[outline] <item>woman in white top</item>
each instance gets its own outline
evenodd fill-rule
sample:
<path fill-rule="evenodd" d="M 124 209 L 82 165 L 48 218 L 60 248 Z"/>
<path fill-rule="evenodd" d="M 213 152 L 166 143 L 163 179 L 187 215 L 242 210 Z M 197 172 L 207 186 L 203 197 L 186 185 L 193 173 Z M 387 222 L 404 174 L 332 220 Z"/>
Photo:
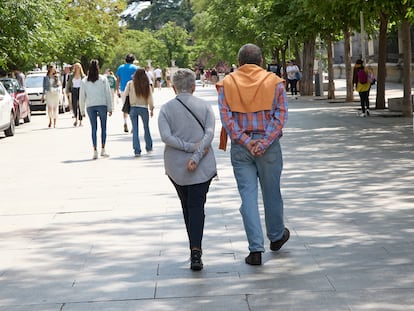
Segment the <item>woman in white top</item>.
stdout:
<path fill-rule="evenodd" d="M 52 124 L 53 119 L 53 126 L 56 127 L 56 121 L 58 114 L 58 108 L 60 99 L 61 87 L 61 83 L 57 74 L 56 67 L 53 65 L 51 65 L 48 70 L 47 74 L 43 80 L 43 90 L 42 103 L 46 99 L 47 111 L 49 119 L 49 123 L 48 127 L 50 128 Z"/>
<path fill-rule="evenodd" d="M 97 144 L 97 119 L 100 118 L 101 134 L 101 157 L 109 157 L 105 150 L 106 140 L 106 135 L 107 115 L 111 116 L 113 107 L 112 106 L 111 93 L 108 79 L 104 76 L 99 74 L 99 60 L 93 59 L 90 64 L 88 72 L 88 76 L 83 79 L 81 83 L 79 100 L 80 110 L 83 116 L 85 116 L 85 110 L 87 111 L 89 118 L 92 130 L 93 155 L 93 159 L 98 159 Z"/>
<path fill-rule="evenodd" d="M 80 63 L 76 63 L 72 66 L 74 71 L 72 75 L 70 75 L 69 79 L 66 85 L 66 92 L 71 94 L 71 96 L 73 112 L 75 119 L 74 126 L 77 126 L 77 122 L 79 118 L 79 126 L 82 126 L 82 120 L 83 118 L 81 112 L 80 114 L 79 99 L 79 92 L 81 84 L 82 79 L 85 77 L 82 67 Z"/>
<path fill-rule="evenodd" d="M 152 144 L 152 140 L 149 128 L 149 116 L 148 107 L 150 110 L 150 116 L 153 117 L 154 102 L 153 104 L 152 90 L 145 69 L 137 69 L 132 80 L 127 83 L 124 93 L 124 95 L 129 97 L 131 108 L 129 113 L 132 125 L 133 139 L 133 147 L 135 156 L 138 157 L 141 155 L 141 151 L 138 128 L 139 126 L 139 117 L 141 117 L 144 128 L 144 136 L 147 152 L 151 152 L 153 147 Z"/>
<path fill-rule="evenodd" d="M 288 82 L 289 83 L 292 96 L 297 96 L 297 85 L 298 79 L 297 75 L 298 75 L 300 71 L 298 67 L 293 61 L 289 61 L 288 65 L 286 69 L 287 76 Z"/>

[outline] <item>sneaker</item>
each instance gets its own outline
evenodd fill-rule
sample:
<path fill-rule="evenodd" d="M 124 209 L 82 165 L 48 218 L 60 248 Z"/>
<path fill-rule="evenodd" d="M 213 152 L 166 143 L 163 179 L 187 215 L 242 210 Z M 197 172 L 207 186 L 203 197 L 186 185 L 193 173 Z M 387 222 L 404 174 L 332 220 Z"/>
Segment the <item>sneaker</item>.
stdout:
<path fill-rule="evenodd" d="M 260 252 L 250 252 L 250 253 L 245 259 L 245 263 L 251 265 L 261 265 L 262 263 L 262 253 Z"/>
<path fill-rule="evenodd" d="M 109 157 L 109 154 L 107 154 L 104 148 L 102 148 L 101 153 L 101 157 Z"/>
<path fill-rule="evenodd" d="M 135 152 L 134 157 L 141 157 L 141 154 L 140 153 L 136 153 Z"/>
<path fill-rule="evenodd" d="M 96 150 L 94 150 L 93 157 L 92 159 L 96 160 L 98 157 L 98 151 Z"/>
<path fill-rule="evenodd" d="M 129 132 L 127 124 L 125 122 L 124 127 L 124 132 L 127 133 Z"/>
<path fill-rule="evenodd" d="M 288 241 L 290 236 L 290 232 L 287 227 L 286 229 L 285 227 L 284 232 L 284 233 L 281 239 L 277 241 L 271 242 L 270 245 L 270 249 L 273 251 L 277 251 Z"/>
<path fill-rule="evenodd" d="M 370 116 L 370 113 L 368 109 L 366 111 L 366 116 Z"/>
<path fill-rule="evenodd" d="M 201 258 L 202 254 L 201 250 L 199 250 L 193 249 L 195 250 L 191 250 L 191 264 L 190 266 L 191 270 L 198 271 L 202 270 L 203 268 L 203 263 Z"/>

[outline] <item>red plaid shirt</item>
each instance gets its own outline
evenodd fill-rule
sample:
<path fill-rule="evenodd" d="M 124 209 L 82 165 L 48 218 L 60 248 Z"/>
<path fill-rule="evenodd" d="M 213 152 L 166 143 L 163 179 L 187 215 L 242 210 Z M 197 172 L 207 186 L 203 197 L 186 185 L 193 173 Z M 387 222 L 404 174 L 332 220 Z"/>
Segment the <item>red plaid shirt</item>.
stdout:
<path fill-rule="evenodd" d="M 224 88 L 220 87 L 218 91 L 218 101 L 221 120 L 222 124 L 231 140 L 243 145 L 245 145 L 252 139 L 247 133 L 263 133 L 264 135 L 262 142 L 262 149 L 265 150 L 272 144 L 275 139 L 280 138 L 283 134 L 282 130 L 288 117 L 288 106 L 285 87 L 283 83 L 279 83 L 275 89 L 275 94 L 271 110 L 260 111 L 256 112 L 248 113 L 232 112 L 224 96 Z"/>

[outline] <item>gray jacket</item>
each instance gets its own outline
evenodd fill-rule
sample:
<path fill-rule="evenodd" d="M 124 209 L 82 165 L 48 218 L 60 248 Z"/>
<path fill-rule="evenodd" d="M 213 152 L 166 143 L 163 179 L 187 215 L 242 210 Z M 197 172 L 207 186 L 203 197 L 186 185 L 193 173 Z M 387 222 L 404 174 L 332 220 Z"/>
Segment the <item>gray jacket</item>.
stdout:
<path fill-rule="evenodd" d="M 164 160 L 166 174 L 179 185 L 189 185 L 203 183 L 213 178 L 216 174 L 216 162 L 213 149 L 211 145 L 214 136 L 215 120 L 215 115 L 210 104 L 188 93 L 183 93 L 178 96 L 183 102 L 198 118 L 205 127 L 205 132 L 193 116 L 180 102 L 175 99 L 171 100 L 162 106 L 159 114 L 158 123 L 161 140 L 165 143 Z M 190 159 L 194 160 L 197 164 L 197 169 L 191 172 L 186 169 L 186 165 Z M 201 143 L 195 152 L 194 149 L 197 143 Z M 209 148 L 207 154 L 204 153 L 205 148 Z"/>

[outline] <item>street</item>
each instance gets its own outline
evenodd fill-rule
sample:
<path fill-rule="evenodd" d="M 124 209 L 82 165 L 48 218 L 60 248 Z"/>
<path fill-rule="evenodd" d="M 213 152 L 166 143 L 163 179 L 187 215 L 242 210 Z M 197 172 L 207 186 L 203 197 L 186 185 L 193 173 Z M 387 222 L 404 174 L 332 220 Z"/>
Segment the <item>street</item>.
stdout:
<path fill-rule="evenodd" d="M 289 120 L 281 140 L 284 162 L 282 181 L 286 223 L 291 232 L 291 240 L 278 252 L 266 251 L 263 256 L 264 266 L 254 267 L 244 264 L 244 257 L 249 253 L 239 210 L 240 201 L 231 166 L 229 153 L 217 149 L 221 125 L 218 113 L 215 87 L 198 87 L 195 95 L 210 101 L 216 114 L 216 134 L 213 145 L 217 159 L 218 179 L 212 182 L 206 205 L 206 223 L 203 245 L 204 270 L 195 273 L 189 269 L 189 250 L 180 204 L 174 188 L 163 170 L 163 145 L 158 134 L 157 117 L 161 105 L 175 96 L 172 89 L 154 90 L 155 108 L 150 124 L 154 145 L 153 153 L 134 159 L 131 133 L 124 133 L 120 102 L 116 105 L 114 114 L 108 118 L 107 158 L 92 159 L 92 152 L 89 121 L 75 128 L 70 112 L 59 115 L 56 129 L 49 129 L 46 114 L 33 114 L 31 123 L 19 125 L 15 137 L 0 138 L 0 311 L 183 310 L 227 310 L 364 311 L 413 310 L 414 302 L 414 146 L 412 118 L 374 116 L 365 119 L 357 116 L 358 103 L 330 103 L 310 97 L 289 98 Z M 144 151 L 142 122 L 140 120 L 140 140 Z"/>

